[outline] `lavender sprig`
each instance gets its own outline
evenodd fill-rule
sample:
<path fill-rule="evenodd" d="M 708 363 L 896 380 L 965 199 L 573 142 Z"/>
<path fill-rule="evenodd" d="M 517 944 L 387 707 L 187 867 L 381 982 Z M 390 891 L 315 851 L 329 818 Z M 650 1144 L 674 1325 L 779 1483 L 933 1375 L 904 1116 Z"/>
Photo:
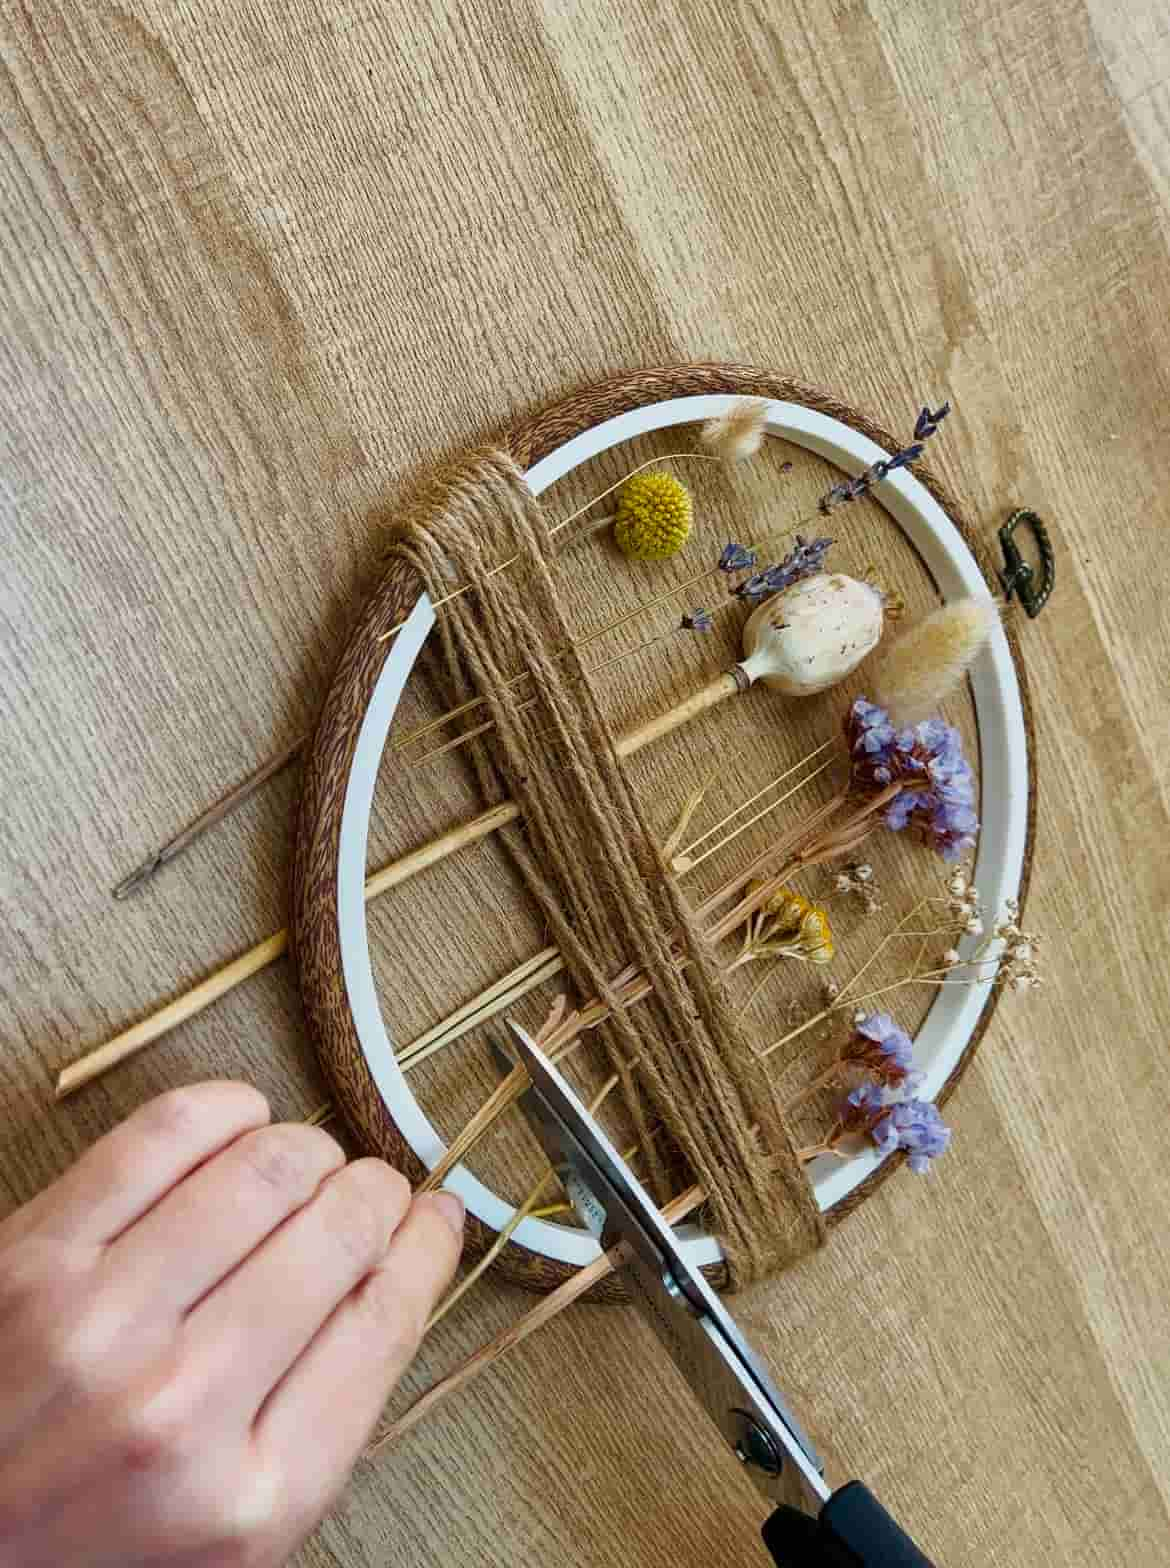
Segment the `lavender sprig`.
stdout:
<path fill-rule="evenodd" d="M 730 541 L 725 545 L 718 562 L 718 568 L 726 574 L 755 567 L 758 555 L 754 551 L 734 541 Z"/>
<path fill-rule="evenodd" d="M 878 460 L 853 479 L 840 482 L 829 489 L 819 500 L 818 507 L 823 514 L 828 515 L 837 507 L 850 502 L 868 493 L 872 485 L 885 479 L 892 471 L 909 466 L 922 455 L 925 441 L 934 434 L 951 409 L 950 402 L 945 402 L 937 409 L 932 411 L 927 404 L 922 407 L 915 424 L 912 442 L 886 459 Z"/>
<path fill-rule="evenodd" d="M 794 546 L 784 560 L 745 580 L 731 590 L 737 597 L 755 602 L 774 595 L 798 581 L 823 570 L 826 553 L 834 542 L 832 538 L 824 537 L 808 540 L 797 534 Z"/>
<path fill-rule="evenodd" d="M 923 406 L 916 422 L 914 430 L 914 438 L 919 441 L 927 439 L 935 433 L 942 422 L 952 410 L 949 401 L 945 401 L 938 409 L 932 412 L 928 406 Z"/>
<path fill-rule="evenodd" d="M 713 629 L 713 617 L 710 611 L 704 608 L 697 608 L 683 614 L 681 618 L 681 629 L 704 633 L 709 632 Z"/>

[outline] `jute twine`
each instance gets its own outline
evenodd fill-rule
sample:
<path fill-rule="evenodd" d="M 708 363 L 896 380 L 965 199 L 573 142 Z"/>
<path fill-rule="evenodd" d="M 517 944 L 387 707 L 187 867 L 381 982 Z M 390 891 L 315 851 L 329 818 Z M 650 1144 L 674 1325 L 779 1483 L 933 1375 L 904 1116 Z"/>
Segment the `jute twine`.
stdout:
<path fill-rule="evenodd" d="M 549 567 L 550 545 L 546 520 L 515 459 L 499 449 L 470 453 L 434 480 L 403 521 L 390 554 L 412 566 L 435 600 L 454 582 L 473 584 L 472 591 L 448 602 L 438 620 L 441 684 L 453 705 L 481 698 L 495 727 L 490 739 L 474 742 L 472 763 L 486 806 L 512 797 L 522 808 L 522 822 L 504 834 L 509 853 L 559 949 L 579 998 L 600 997 L 613 1011 L 598 1032 L 645 1150 L 650 1185 L 664 1202 L 682 1174 L 708 1192 L 706 1225 L 721 1239 L 733 1289 L 780 1269 L 822 1242 L 825 1229 L 775 1096 L 730 1007 L 716 955 L 694 922 L 674 878 L 668 873 L 615 755 L 613 739 L 575 651 Z M 631 1015 L 613 992 L 612 980 L 633 961 L 650 977 L 653 993 Z M 512 556 L 519 557 L 506 573 L 490 570 Z M 522 692 L 511 683 L 521 672 L 531 677 Z"/>

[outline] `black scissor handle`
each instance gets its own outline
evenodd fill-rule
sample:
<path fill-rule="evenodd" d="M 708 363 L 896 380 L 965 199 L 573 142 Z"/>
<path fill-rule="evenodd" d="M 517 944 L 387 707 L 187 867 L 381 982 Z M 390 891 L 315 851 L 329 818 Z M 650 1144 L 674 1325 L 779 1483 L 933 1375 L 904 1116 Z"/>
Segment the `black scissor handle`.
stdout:
<path fill-rule="evenodd" d="M 933 1568 L 926 1557 L 860 1481 L 852 1481 L 835 1491 L 816 1519 L 786 1506 L 780 1506 L 763 1526 L 763 1539 L 779 1568 Z"/>

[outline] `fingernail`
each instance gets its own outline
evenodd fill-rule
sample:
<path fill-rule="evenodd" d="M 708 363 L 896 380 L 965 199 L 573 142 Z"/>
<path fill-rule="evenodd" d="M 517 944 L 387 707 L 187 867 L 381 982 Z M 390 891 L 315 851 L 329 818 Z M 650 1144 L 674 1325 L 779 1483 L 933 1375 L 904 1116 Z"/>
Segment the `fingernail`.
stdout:
<path fill-rule="evenodd" d="M 451 1190 L 441 1189 L 435 1194 L 434 1205 L 459 1238 L 462 1239 L 465 1219 L 465 1204 L 461 1197 Z"/>

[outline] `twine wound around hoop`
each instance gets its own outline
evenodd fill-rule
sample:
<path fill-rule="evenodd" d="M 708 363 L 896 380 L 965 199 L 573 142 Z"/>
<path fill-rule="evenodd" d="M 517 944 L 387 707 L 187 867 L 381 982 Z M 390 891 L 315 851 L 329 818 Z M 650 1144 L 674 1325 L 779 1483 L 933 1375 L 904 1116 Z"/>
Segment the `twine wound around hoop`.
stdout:
<path fill-rule="evenodd" d="M 614 1009 L 599 1032 L 650 1163 L 651 1185 L 667 1197 L 666 1161 L 648 1126 L 656 1120 L 694 1181 L 708 1192 L 707 1222 L 722 1242 L 733 1289 L 778 1270 L 821 1243 L 825 1229 L 775 1096 L 729 1005 L 718 961 L 668 872 L 618 763 L 613 740 L 575 651 L 555 587 L 547 521 L 513 457 L 493 448 L 468 455 L 434 480 L 398 528 L 390 553 L 410 565 L 434 599 L 446 594 L 453 579 L 474 590 L 451 600 L 438 623 L 440 678 L 453 705 L 481 697 L 495 725 L 491 740 L 477 739 L 468 750 L 486 807 L 512 797 L 521 807 L 521 822 L 503 834 L 513 863 L 542 914 L 579 995 L 599 997 Z M 613 993 L 611 979 L 633 960 L 648 974 L 654 990 L 634 1020 Z M 522 702 L 510 680 L 522 671 L 532 678 Z M 498 560 L 519 557 L 509 573 L 492 572 Z"/>

